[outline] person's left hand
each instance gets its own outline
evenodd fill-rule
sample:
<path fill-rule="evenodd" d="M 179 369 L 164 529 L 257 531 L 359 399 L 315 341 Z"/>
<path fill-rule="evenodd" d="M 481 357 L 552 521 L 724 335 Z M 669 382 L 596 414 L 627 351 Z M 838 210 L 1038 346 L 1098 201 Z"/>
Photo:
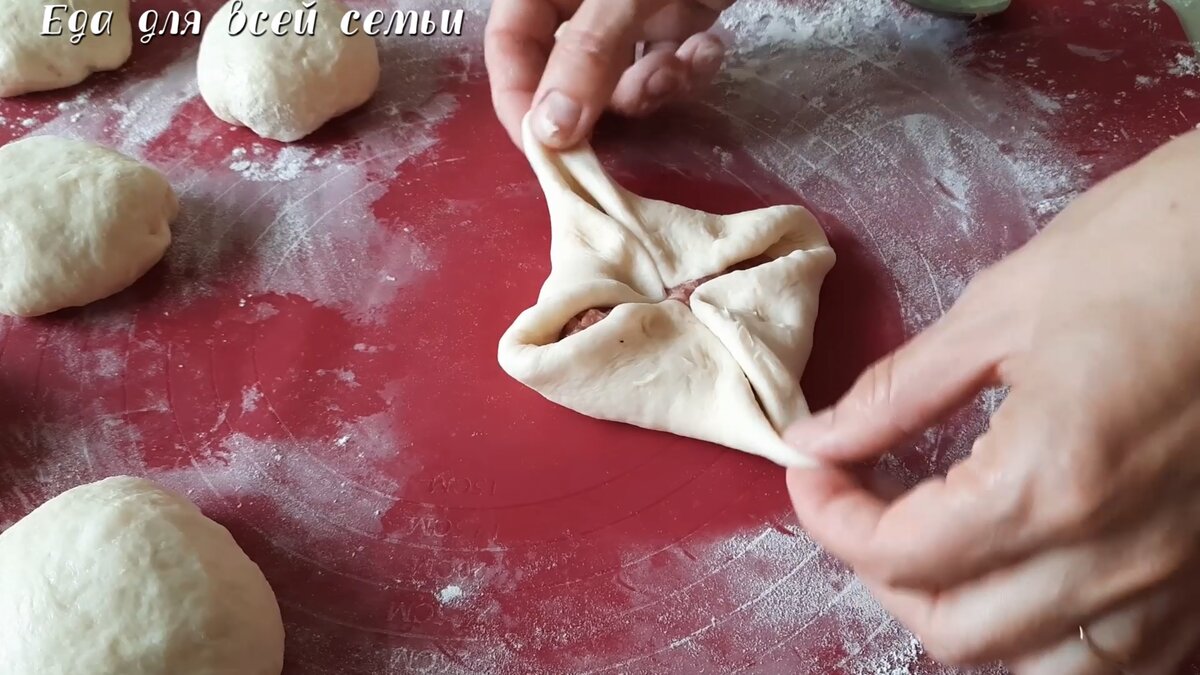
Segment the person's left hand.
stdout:
<path fill-rule="evenodd" d="M 726 45 L 711 29 L 718 17 L 735 0 L 494 0 L 485 36 L 485 56 L 496 114 L 518 147 L 521 143 L 523 117 L 533 109 L 533 133 L 548 147 L 565 150 L 587 139 L 602 113 L 609 109 L 628 116 L 646 116 L 669 102 L 689 95 L 713 79 L 724 60 Z M 646 53 L 638 60 L 635 53 L 638 42 L 646 42 Z"/>
<path fill-rule="evenodd" d="M 933 657 L 952 664 L 974 665 L 1002 659 L 1021 675 L 1106 675 L 1122 671 L 1150 675 L 1177 673 L 1200 635 L 1200 190 L 1200 132 L 1192 132 L 1107 180 L 1076 201 L 1028 245 L 975 279 L 944 319 L 868 371 L 834 408 L 798 423 L 785 435 L 793 445 L 830 464 L 824 468 L 788 471 L 789 489 L 801 524 L 814 539 L 853 568 L 887 609 L 917 634 Z M 862 486 L 847 465 L 876 458 L 904 439 L 918 434 L 986 386 L 1008 386 L 1011 390 L 967 460 L 891 501 Z"/>

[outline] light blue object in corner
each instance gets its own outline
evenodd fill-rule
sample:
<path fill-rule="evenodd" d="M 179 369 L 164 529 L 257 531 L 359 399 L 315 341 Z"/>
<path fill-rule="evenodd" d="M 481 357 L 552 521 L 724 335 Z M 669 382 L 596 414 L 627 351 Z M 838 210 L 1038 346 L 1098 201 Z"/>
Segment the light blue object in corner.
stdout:
<path fill-rule="evenodd" d="M 1200 0 L 1164 0 L 1176 13 L 1190 41 L 1200 52 Z"/>
<path fill-rule="evenodd" d="M 1011 0 L 905 0 L 910 4 L 920 8 L 940 13 L 979 17 L 1000 13 L 1009 7 Z M 1190 4 L 1193 0 L 1179 0 Z"/>

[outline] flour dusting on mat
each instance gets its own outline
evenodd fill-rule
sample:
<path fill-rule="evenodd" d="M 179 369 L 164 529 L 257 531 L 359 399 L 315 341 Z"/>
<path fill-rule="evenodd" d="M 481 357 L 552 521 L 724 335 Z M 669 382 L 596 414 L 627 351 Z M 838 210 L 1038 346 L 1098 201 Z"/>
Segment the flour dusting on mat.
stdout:
<path fill-rule="evenodd" d="M 400 166 L 434 146 L 433 130 L 455 110 L 454 98 L 438 92 L 438 69 L 406 65 L 450 57 L 454 52 L 452 43 L 392 41 L 381 46 L 381 58 L 390 75 L 365 109 L 356 111 L 356 135 L 336 144 L 284 145 L 265 141 L 233 145 L 227 142 L 224 122 L 189 125 L 186 149 L 181 153 L 173 140 L 160 159 L 154 146 L 184 107 L 199 100 L 195 79 L 195 49 L 186 49 L 154 76 L 122 85 L 104 106 L 83 106 L 80 100 L 63 103 L 58 116 L 44 123 L 30 117 L 26 125 L 39 134 L 53 134 L 102 142 L 134 157 L 144 157 L 168 176 L 184 204 L 167 261 L 188 280 L 177 291 L 195 296 L 227 276 L 230 268 L 245 259 L 256 271 L 250 290 L 257 293 L 295 294 L 353 315 L 354 320 L 370 321 L 373 313 L 390 302 L 405 283 L 434 267 L 428 251 L 416 239 L 396 240 L 375 217 L 372 207 Z M 200 161 L 207 149 L 228 146 L 227 174 L 210 169 Z M 411 114 L 416 121 L 400 121 L 399 113 Z M 362 303 L 364 287 L 368 303 Z"/>
<path fill-rule="evenodd" d="M 383 412 L 356 414 L 340 411 L 335 401 L 317 413 L 337 422 L 328 432 L 293 435 L 272 431 L 278 392 L 259 382 L 237 388 L 199 432 L 187 427 L 176 387 L 189 388 L 197 360 L 181 358 L 188 336 L 166 334 L 159 323 L 147 331 L 138 313 L 152 311 L 166 320 L 211 310 L 214 302 L 244 308 L 247 322 L 279 320 L 281 302 L 296 300 L 339 315 L 349 324 L 367 328 L 412 285 L 438 268 L 433 250 L 418 238 L 420 214 L 377 207 L 399 174 L 436 146 L 440 127 L 460 106 L 455 94 L 445 91 L 473 71 L 487 6 L 478 2 L 469 8 L 464 38 L 402 37 L 379 41 L 386 76 L 371 102 L 302 143 L 285 145 L 263 140 L 214 119 L 199 98 L 195 82 L 196 50 L 181 38 L 164 48 L 173 54 L 139 76 L 86 86 L 48 111 L 0 118 L 15 133 L 53 134 L 99 142 L 154 165 L 167 175 L 183 203 L 169 255 L 144 293 L 156 295 L 152 304 L 126 294 L 112 306 L 82 310 L 70 335 L 59 341 L 50 327 L 40 348 L 49 373 L 73 372 L 78 388 L 38 402 L 38 414 L 1 429 L 4 446 L 15 448 L 0 468 L 14 487 L 22 512 L 51 495 L 101 476 L 126 473 L 151 477 L 187 495 L 217 519 L 241 523 L 244 535 L 273 547 L 275 559 L 304 561 L 306 571 L 370 586 L 375 597 L 419 583 L 428 575 L 422 561 L 404 562 L 418 571 L 379 581 L 393 570 L 373 564 L 357 541 L 379 548 L 384 519 L 396 506 L 400 485 L 379 463 L 394 461 L 403 445 L 386 391 Z M 387 643 L 364 649 L 364 667 L 337 672 L 385 672 L 389 661 L 402 673 L 418 669 L 430 655 Z M 472 574 L 454 569 L 460 583 L 421 589 L 427 598 L 457 611 L 473 598 Z M 359 387 L 359 375 L 348 366 L 316 373 L 342 387 Z M 184 460 L 165 466 L 142 460 L 159 443 L 175 443 L 164 455 Z M 310 662 L 319 649 L 293 655 L 303 672 L 326 672 Z M 200 372 L 198 392 L 215 387 L 217 378 Z M 387 348 L 363 343 L 359 353 L 370 356 Z M 495 651 L 487 658 L 500 669 L 506 655 Z M 211 325 L 210 345 L 223 328 Z M 142 437 L 143 425 L 158 431 Z"/>
<path fill-rule="evenodd" d="M 485 672 L 505 675 L 529 672 L 521 657 L 533 643 L 555 647 L 568 673 L 607 668 L 640 673 L 681 654 L 752 659 L 729 664 L 729 673 L 833 653 L 844 655 L 833 672 L 850 675 L 895 675 L 950 672 L 927 665 L 918 642 L 877 605 L 863 586 L 778 513 L 751 530 L 704 534 L 643 557 L 611 550 L 621 573 L 612 593 L 644 613 L 603 617 L 622 632 L 620 641 L 580 648 L 572 618 L 519 627 L 503 625 L 507 609 L 491 590 L 521 591 L 520 579 L 502 578 L 505 551 L 484 551 L 501 562 L 478 569 L 436 557 L 436 542 L 451 520 L 430 516 L 427 506 L 400 501 L 401 481 L 382 468 L 406 442 L 394 429 L 392 393 L 382 392 L 384 411 L 354 415 L 322 401 L 339 423 L 311 433 L 259 433 L 283 425 L 278 382 L 254 369 L 255 379 L 219 383 L 213 372 L 189 373 L 198 354 L 219 362 L 226 325 L 205 326 L 199 335 L 168 334 L 169 320 L 146 331 L 133 299 L 124 311 L 84 311 L 88 338 L 72 341 L 47 328 L 40 348 L 49 369 L 76 374 L 77 390 L 57 393 L 37 414 L 3 431 L 25 453 L 12 481 L 51 494 L 102 475 L 133 473 L 156 478 L 220 515 L 257 507 L 267 514 L 244 527 L 315 576 L 362 584 L 377 596 L 411 591 L 383 617 L 338 614 L 308 597 L 320 587 L 291 589 L 285 611 L 303 611 L 318 624 L 368 636 L 360 665 L 302 672 Z M 976 74 L 958 56 L 971 39 L 965 23 L 914 12 L 888 0 L 840 0 L 802 5 L 774 0 L 741 0 L 725 15 L 738 49 L 706 105 L 729 121 L 755 160 L 852 232 L 892 274 L 907 328 L 914 331 L 942 315 L 976 272 L 1027 237 L 1077 191 L 1083 168 L 1056 156 L 1044 133 L 1059 112 L 1055 98 Z M 0 117 L 0 125 L 105 142 L 162 168 L 179 192 L 184 205 L 154 305 L 168 319 L 192 310 L 235 306 L 252 326 L 288 317 L 283 302 L 293 300 L 335 314 L 357 330 L 379 327 L 381 315 L 439 268 L 437 248 L 420 239 L 399 215 L 376 210 L 400 173 L 436 149 L 440 129 L 461 103 L 443 90 L 447 77 L 473 77 L 486 4 L 470 2 L 467 25 L 477 27 L 462 40 L 397 39 L 383 43 L 384 87 L 368 105 L 304 143 L 284 147 L 214 121 L 196 96 L 194 49 L 185 49 L 147 77 L 65 100 L 47 122 L 25 114 Z M 454 621 L 473 661 L 467 665 L 442 644 L 418 651 L 395 640 L 419 640 L 434 619 Z M 366 373 L 347 364 L 331 364 L 314 387 L 360 387 Z M 375 562 L 360 545 L 407 526 L 395 538 L 419 544 Z M 386 357 L 388 341 L 354 335 L 344 351 L 352 358 Z M 170 442 L 175 465 L 148 465 L 129 449 Z M 296 641 L 319 658 L 320 632 L 300 621 Z M 663 574 L 664 558 L 674 557 L 689 571 L 678 577 Z M 999 207 L 1013 215 L 1001 228 L 981 221 Z M 182 412 L 178 405 L 184 395 L 212 405 Z M 1191 74 L 1196 63 L 1182 56 L 1170 74 Z M 560 563 L 548 554 L 533 564 L 549 571 Z M 126 385 L 154 379 L 156 390 L 141 392 Z M 970 433 L 953 450 L 965 454 Z M 17 490 L 22 508 L 34 499 Z M 139 424 L 161 432 L 143 437 Z M 422 5 L 392 0 L 390 8 Z"/>
<path fill-rule="evenodd" d="M 1168 70 L 1169 74 L 1178 77 L 1200 75 L 1200 61 L 1194 53 L 1184 54 L 1182 53 L 1177 55 L 1175 61 Z"/>
<path fill-rule="evenodd" d="M 310 148 L 287 146 L 278 151 L 271 160 L 258 159 L 267 152 L 261 144 L 254 144 L 252 154 L 248 157 L 245 148 L 235 148 L 231 155 L 231 163 L 227 166 L 246 180 L 258 182 L 283 182 L 297 179 L 311 166 L 319 166 L 326 161 L 322 159 L 314 159 L 316 152 Z"/>
<path fill-rule="evenodd" d="M 464 593 L 461 587 L 453 584 L 442 589 L 438 594 L 438 599 L 441 604 L 448 604 L 456 601 L 463 597 Z"/>

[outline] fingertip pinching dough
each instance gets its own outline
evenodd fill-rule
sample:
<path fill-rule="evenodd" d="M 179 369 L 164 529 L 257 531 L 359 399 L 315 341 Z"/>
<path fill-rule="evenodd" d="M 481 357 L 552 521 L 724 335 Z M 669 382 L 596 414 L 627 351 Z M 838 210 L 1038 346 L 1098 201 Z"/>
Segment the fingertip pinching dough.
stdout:
<path fill-rule="evenodd" d="M 132 50 L 132 29 L 129 13 L 129 0 L 75 0 L 69 4 L 70 10 L 85 10 L 90 17 L 106 10 L 112 12 L 111 32 L 97 35 L 88 34 L 76 44 L 71 44 L 71 33 L 64 29 L 61 35 L 41 36 L 46 6 L 51 3 L 38 0 L 6 0 L 0 3 L 0 98 L 67 87 L 80 83 L 92 73 L 120 68 L 128 59 Z"/>
<path fill-rule="evenodd" d="M 283 667 L 284 629 L 275 595 L 258 566 L 248 558 L 225 528 L 210 519 L 185 498 L 144 479 L 117 477 L 74 488 L 48 501 L 0 535 L 0 675 L 279 675 Z"/>
<path fill-rule="evenodd" d="M 101 300 L 128 287 L 160 261 L 171 240 L 169 224 L 178 213 L 179 201 L 165 177 L 156 170 L 109 149 L 91 143 L 49 136 L 26 138 L 0 148 L 0 272 L 0 315 L 36 316 Z"/>
<path fill-rule="evenodd" d="M 376 41 L 361 30 L 351 37 L 342 32 L 340 24 L 348 8 L 338 0 L 316 0 L 311 11 L 317 12 L 314 35 L 297 35 L 294 31 L 280 37 L 271 33 L 255 37 L 248 28 L 231 36 L 232 0 L 216 13 L 205 30 L 198 59 L 198 78 L 200 93 L 215 116 L 231 124 L 248 127 L 261 137 L 284 142 L 297 141 L 319 129 L 323 124 L 364 104 L 374 94 L 380 79 L 380 64 Z M 300 0 L 244 0 L 244 12 L 276 16 L 285 11 L 305 9 Z"/>
<path fill-rule="evenodd" d="M 621 188 L 608 176 L 589 147 L 558 153 L 543 147 L 531 133 L 527 118 L 523 145 L 543 188 L 550 212 L 552 270 L 535 305 L 520 315 L 501 339 L 497 356 L 504 371 L 550 400 L 587 415 L 713 442 L 790 466 L 812 465 L 812 461 L 783 441 L 781 432 L 809 410 L 798 383 L 810 354 L 820 288 L 836 257 L 815 217 L 801 206 L 780 206 L 726 216 L 705 213 L 664 202 L 642 198 Z"/>

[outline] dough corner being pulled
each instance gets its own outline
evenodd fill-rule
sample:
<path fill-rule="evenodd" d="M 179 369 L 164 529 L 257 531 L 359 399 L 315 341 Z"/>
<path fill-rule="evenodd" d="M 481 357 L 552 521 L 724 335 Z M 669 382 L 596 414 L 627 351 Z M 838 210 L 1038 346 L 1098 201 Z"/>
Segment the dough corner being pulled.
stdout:
<path fill-rule="evenodd" d="M 506 373 L 556 403 L 586 415 L 707 441 L 766 458 L 782 466 L 811 466 L 816 462 L 783 440 L 783 430 L 810 410 L 798 383 L 810 355 L 821 284 L 837 259 L 816 217 L 803 206 L 777 206 L 729 215 L 715 215 L 635 195 L 616 185 L 588 146 L 565 152 L 552 152 L 535 139 L 526 119 L 525 150 L 545 193 L 550 212 L 552 269 L 534 306 L 521 313 L 500 340 L 497 357 Z"/>

